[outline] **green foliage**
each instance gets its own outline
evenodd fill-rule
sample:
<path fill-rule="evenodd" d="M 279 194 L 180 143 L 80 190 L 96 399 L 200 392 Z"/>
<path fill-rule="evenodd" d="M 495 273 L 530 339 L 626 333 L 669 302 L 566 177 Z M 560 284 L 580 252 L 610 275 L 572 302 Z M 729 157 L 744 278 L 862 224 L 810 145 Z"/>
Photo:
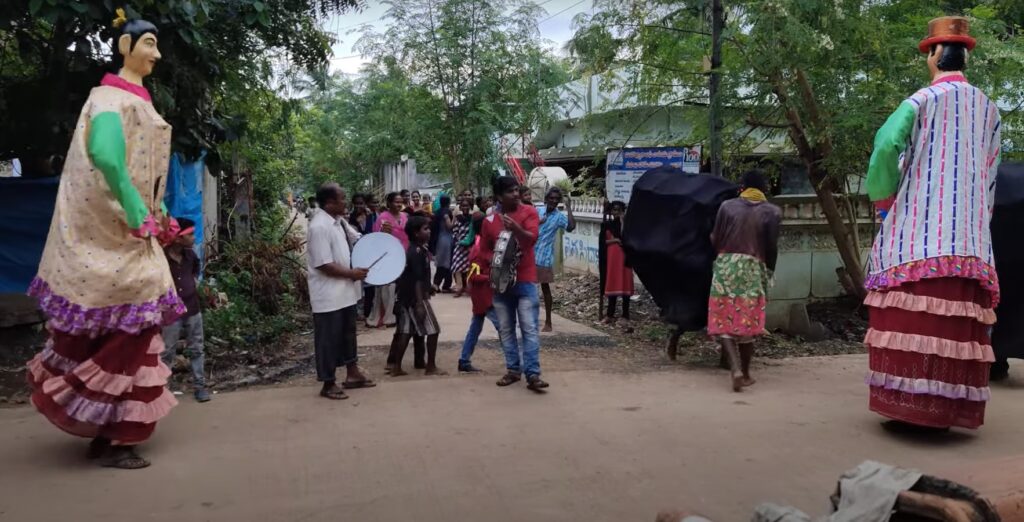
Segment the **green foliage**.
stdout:
<path fill-rule="evenodd" d="M 444 179 L 449 179 L 459 186 L 470 186 L 490 177 L 505 151 L 497 150 L 496 137 L 509 134 L 526 135 L 535 131 L 553 116 L 558 96 L 554 88 L 567 78 L 560 64 L 540 47 L 537 20 L 544 13 L 534 4 L 500 0 L 397 0 L 388 2 L 388 28 L 382 33 L 367 31 L 359 43 L 360 50 L 376 59 L 372 73 L 392 79 L 398 70 L 415 88 L 411 90 L 415 115 L 431 125 L 402 131 L 412 138 L 404 144 L 419 153 L 417 159 L 437 169 Z"/>
<path fill-rule="evenodd" d="M 268 53 L 279 50 L 299 67 L 310 69 L 325 67 L 329 53 L 330 36 L 317 25 L 320 18 L 358 5 L 357 0 L 139 0 L 123 3 L 129 18 L 145 18 L 160 28 L 160 47 L 163 58 L 148 83 L 159 111 L 174 126 L 174 149 L 194 154 L 201 148 L 209 149 L 226 134 L 214 101 L 228 89 L 243 84 L 261 84 L 266 78 Z M 90 89 L 95 86 L 108 67 L 114 10 L 122 4 L 111 0 L 6 0 L 0 4 L 0 126 L 0 157 L 36 157 L 66 152 L 74 122 Z"/>
<path fill-rule="evenodd" d="M 207 290 L 212 293 L 221 292 L 228 297 L 228 305 L 207 311 L 204 317 L 211 335 L 235 342 L 244 341 L 246 345 L 271 343 L 294 326 L 297 313 L 305 318 L 308 307 L 308 295 L 306 291 L 306 271 L 299 255 L 301 240 L 289 234 L 279 235 L 281 228 L 277 227 L 260 227 L 261 232 L 254 237 L 236 240 L 225 245 L 222 254 L 207 266 Z"/>
<path fill-rule="evenodd" d="M 252 347 L 272 344 L 285 334 L 294 331 L 295 324 L 290 313 L 264 314 L 255 303 L 245 298 L 245 284 L 232 276 L 224 279 L 218 279 L 215 287 L 206 286 L 212 291 L 224 292 L 228 297 L 228 305 L 204 311 L 204 326 L 207 336 L 227 341 L 234 347 Z M 298 309 L 291 295 L 285 294 L 282 310 L 291 311 Z"/>
<path fill-rule="evenodd" d="M 951 11 L 969 15 L 978 44 L 968 63 L 967 77 L 1002 107 L 1004 147 L 1020 149 L 1024 142 L 1024 45 L 1019 37 L 1019 3 L 1000 0 L 944 0 L 729 0 L 724 2 L 727 18 L 722 47 L 721 90 L 725 110 L 723 138 L 736 159 L 750 154 L 766 141 L 784 142 L 805 166 L 845 266 L 860 294 L 864 277 L 854 207 L 840 195 L 849 190 L 851 179 L 865 173 L 875 131 L 902 100 L 930 81 L 925 60 L 916 45 L 926 33 L 928 20 Z M 710 55 L 709 16 L 711 2 L 704 0 L 596 0 L 597 13 L 578 17 L 576 38 L 570 46 L 579 74 L 599 74 L 625 85 L 628 100 L 655 105 L 670 105 L 685 100 L 707 104 L 706 56 Z M 708 136 L 708 115 L 692 120 L 698 130 L 691 140 Z"/>
<path fill-rule="evenodd" d="M 297 118 L 295 142 L 307 189 L 311 189 L 325 181 L 338 181 L 351 192 L 367 188 L 367 184 L 377 176 L 382 165 L 396 161 L 404 154 L 421 160 L 421 168 L 430 165 L 428 149 L 441 109 L 438 99 L 425 89 L 414 84 L 392 61 L 385 60 L 365 69 L 363 78 L 357 81 L 340 78 L 328 78 L 324 91 L 307 100 L 306 108 Z"/>
<path fill-rule="evenodd" d="M 790 137 L 793 151 L 838 180 L 864 173 L 874 133 L 898 103 L 929 81 L 924 57 L 916 50 L 916 43 L 926 34 L 928 19 L 955 11 L 972 17 L 972 32 L 980 41 L 968 65 L 968 78 L 1004 107 L 1004 137 L 1009 147 L 1024 148 L 1024 44 L 1016 35 L 1020 28 L 1020 3 L 997 0 L 950 0 L 939 4 L 929 0 L 910 0 L 867 2 L 859 0 L 732 0 L 725 2 L 728 21 L 723 44 L 723 76 L 724 104 L 730 108 L 725 131 L 728 149 L 745 155 L 769 138 Z M 710 52 L 706 0 L 666 1 L 597 0 L 597 14 L 579 16 L 577 33 L 570 46 L 579 72 L 603 74 L 611 81 L 624 81 L 628 94 L 650 104 L 665 104 L 669 100 L 706 100 L 707 81 L 702 62 Z M 694 120 L 698 136 L 707 136 L 707 115 L 701 111 Z M 793 121 L 811 149 L 804 151 L 792 141 Z"/>

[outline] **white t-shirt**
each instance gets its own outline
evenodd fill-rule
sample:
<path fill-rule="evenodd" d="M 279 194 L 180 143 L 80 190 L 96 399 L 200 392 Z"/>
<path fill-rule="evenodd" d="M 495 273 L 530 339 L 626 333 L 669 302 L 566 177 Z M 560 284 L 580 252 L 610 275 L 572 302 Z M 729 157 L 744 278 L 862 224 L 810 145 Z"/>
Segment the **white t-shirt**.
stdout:
<path fill-rule="evenodd" d="M 311 306 L 313 313 L 326 313 L 356 305 L 362 293 L 361 282 L 349 279 L 330 276 L 316 268 L 332 262 L 346 268 L 351 268 L 351 245 L 362 236 L 343 219 L 337 220 L 318 207 L 314 212 L 309 224 L 307 237 L 308 281 Z"/>

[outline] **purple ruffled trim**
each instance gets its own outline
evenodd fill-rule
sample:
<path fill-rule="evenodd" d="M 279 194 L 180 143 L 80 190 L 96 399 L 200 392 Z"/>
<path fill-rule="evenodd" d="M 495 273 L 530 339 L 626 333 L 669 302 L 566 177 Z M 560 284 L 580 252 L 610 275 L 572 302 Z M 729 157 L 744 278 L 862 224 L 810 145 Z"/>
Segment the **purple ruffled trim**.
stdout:
<path fill-rule="evenodd" d="M 52 348 L 53 343 L 52 338 L 48 340 L 45 348 L 41 354 L 41 361 L 52 368 L 59 370 L 65 374 L 69 374 L 76 369 L 79 363 L 57 353 Z"/>
<path fill-rule="evenodd" d="M 119 404 L 94 401 L 78 395 L 76 395 L 64 408 L 68 416 L 78 421 L 99 426 L 106 426 L 120 421 L 123 417 L 122 409 Z"/>
<path fill-rule="evenodd" d="M 925 394 L 939 396 L 955 400 L 964 399 L 977 402 L 984 402 L 990 400 L 991 396 L 990 388 L 986 386 L 981 388 L 964 385 L 958 385 L 927 379 L 917 379 L 897 376 L 881 372 L 871 371 L 865 379 L 866 384 L 873 387 L 882 387 L 886 389 L 913 394 Z"/>
<path fill-rule="evenodd" d="M 166 294 L 154 301 L 136 304 L 125 304 L 96 308 L 88 308 L 74 303 L 62 296 L 55 294 L 46 282 L 37 276 L 32 282 L 28 290 L 28 295 L 38 298 L 40 307 L 50 319 L 49 323 L 52 328 L 72 335 L 88 335 L 95 336 L 117 330 L 132 334 L 136 334 L 149 327 L 169 324 L 186 312 L 186 307 L 172 288 Z"/>

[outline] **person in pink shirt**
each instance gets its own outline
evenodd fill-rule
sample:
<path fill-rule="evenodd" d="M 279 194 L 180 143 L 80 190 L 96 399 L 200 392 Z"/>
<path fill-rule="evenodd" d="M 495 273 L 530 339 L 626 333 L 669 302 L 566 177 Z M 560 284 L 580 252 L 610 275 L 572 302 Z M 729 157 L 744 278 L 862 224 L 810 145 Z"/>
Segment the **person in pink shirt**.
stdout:
<path fill-rule="evenodd" d="M 396 192 L 391 192 L 385 197 L 386 211 L 380 214 L 374 226 L 374 232 L 383 232 L 392 234 L 402 242 L 403 247 L 407 249 L 409 244 L 409 239 L 404 229 L 408 219 L 409 215 L 403 211 L 404 200 L 400 194 Z"/>
<path fill-rule="evenodd" d="M 404 249 L 408 249 L 409 241 L 405 228 L 409 215 L 402 211 L 404 200 L 398 192 L 391 192 L 385 197 L 386 211 L 380 214 L 374 225 L 374 232 L 382 232 L 392 234 L 402 243 Z M 373 305 L 370 312 L 367 316 L 366 325 L 370 328 L 389 327 L 395 325 L 396 319 L 393 311 L 395 302 L 395 283 L 375 288 Z"/>

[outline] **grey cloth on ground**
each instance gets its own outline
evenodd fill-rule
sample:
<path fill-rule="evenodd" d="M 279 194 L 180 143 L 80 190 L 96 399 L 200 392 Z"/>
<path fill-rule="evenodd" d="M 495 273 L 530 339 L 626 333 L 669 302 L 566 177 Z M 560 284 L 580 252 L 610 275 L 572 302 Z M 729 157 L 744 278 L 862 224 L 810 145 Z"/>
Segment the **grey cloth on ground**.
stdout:
<path fill-rule="evenodd" d="M 885 522 L 889 521 L 899 493 L 913 487 L 922 476 L 920 472 L 902 469 L 873 461 L 865 461 L 857 467 L 844 473 L 840 478 L 838 505 L 834 506 L 834 512 L 830 515 L 813 520 L 817 522 Z M 809 522 L 813 519 L 798 509 L 767 503 L 756 507 L 753 522 Z"/>

